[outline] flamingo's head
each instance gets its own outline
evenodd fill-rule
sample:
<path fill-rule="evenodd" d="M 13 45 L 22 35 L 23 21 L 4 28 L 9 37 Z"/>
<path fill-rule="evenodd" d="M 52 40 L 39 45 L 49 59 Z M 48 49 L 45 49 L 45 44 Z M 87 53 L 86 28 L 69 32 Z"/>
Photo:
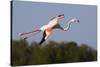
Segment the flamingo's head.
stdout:
<path fill-rule="evenodd" d="M 79 19 L 75 18 L 72 19 L 68 22 L 73 23 L 79 23 L 80 22 Z"/>

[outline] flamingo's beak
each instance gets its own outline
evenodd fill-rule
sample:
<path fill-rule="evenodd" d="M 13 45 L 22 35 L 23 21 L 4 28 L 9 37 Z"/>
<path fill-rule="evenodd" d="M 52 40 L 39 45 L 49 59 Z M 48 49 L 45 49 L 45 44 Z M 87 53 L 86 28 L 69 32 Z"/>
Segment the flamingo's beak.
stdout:
<path fill-rule="evenodd" d="M 78 23 L 80 23 L 80 20 L 77 20 Z"/>

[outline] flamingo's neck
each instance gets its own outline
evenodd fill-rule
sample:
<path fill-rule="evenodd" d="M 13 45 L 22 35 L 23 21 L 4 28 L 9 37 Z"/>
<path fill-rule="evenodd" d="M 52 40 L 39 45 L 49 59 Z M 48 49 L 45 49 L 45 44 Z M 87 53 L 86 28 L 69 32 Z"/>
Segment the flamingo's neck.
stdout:
<path fill-rule="evenodd" d="M 72 22 L 68 22 L 67 24 L 67 28 L 65 29 L 69 30 L 71 23 Z"/>

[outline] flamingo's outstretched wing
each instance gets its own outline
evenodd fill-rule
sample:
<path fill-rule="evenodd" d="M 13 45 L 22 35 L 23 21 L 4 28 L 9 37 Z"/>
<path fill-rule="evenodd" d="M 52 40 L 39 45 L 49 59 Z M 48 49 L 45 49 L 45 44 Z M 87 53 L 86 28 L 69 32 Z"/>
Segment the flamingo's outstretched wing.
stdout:
<path fill-rule="evenodd" d="M 52 29 L 48 29 L 50 28 L 46 29 L 43 33 L 43 36 L 40 42 L 41 45 L 46 39 L 47 41 L 47 38 L 51 35 L 52 31 Z"/>

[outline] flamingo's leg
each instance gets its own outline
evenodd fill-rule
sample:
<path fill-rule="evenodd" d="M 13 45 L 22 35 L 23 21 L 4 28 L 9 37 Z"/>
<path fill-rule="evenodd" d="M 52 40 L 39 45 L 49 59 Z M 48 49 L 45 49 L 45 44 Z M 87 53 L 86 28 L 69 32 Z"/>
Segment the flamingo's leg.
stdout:
<path fill-rule="evenodd" d="M 25 33 L 21 33 L 20 36 L 33 33 L 34 32 L 40 32 L 41 30 L 40 29 L 36 29 L 36 30 L 29 32 Z"/>

